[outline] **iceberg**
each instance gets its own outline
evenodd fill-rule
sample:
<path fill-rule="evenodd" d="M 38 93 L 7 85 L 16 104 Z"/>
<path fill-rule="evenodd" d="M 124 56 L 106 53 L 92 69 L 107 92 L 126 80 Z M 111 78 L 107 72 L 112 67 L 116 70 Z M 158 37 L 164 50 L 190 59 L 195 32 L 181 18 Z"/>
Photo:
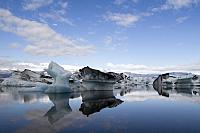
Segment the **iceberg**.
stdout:
<path fill-rule="evenodd" d="M 13 71 L 10 76 L 4 79 L 1 83 L 2 86 L 6 86 L 21 87 L 34 87 L 38 85 L 52 84 L 50 83 L 52 83 L 52 79 L 51 78 L 47 78 L 45 77 L 40 73 L 36 72 L 26 69 L 23 71 Z"/>
<path fill-rule="evenodd" d="M 35 82 L 29 81 L 25 81 L 20 79 L 14 78 L 8 78 L 4 80 L 1 84 L 2 86 L 6 86 L 21 87 L 33 87 L 39 84 L 44 84 L 42 83 Z"/>
<path fill-rule="evenodd" d="M 68 92 L 72 92 L 71 88 L 70 90 L 69 81 L 70 77 L 71 79 L 72 74 L 71 72 L 64 70 L 64 68 L 60 66 L 56 63 L 52 61 L 49 65 L 48 68 L 49 69 L 44 69 L 53 79 L 54 80 L 52 85 L 51 85 L 47 88 L 48 89 L 44 91 L 47 93 L 59 93 Z"/>
<path fill-rule="evenodd" d="M 94 69 L 87 66 L 88 67 L 85 67 L 79 70 L 79 74 L 81 78 L 85 81 L 90 81 L 105 82 L 115 83 L 116 81 L 123 80 L 125 78 L 122 72 L 121 74 L 120 74 L 112 72 L 103 72 L 99 70 Z"/>
<path fill-rule="evenodd" d="M 72 75 L 72 73 L 68 71 L 64 70 L 64 68 L 60 66 L 56 63 L 52 61 L 52 62 L 49 64 L 48 69 L 44 69 L 53 79 L 54 80 L 53 85 L 54 86 L 69 87 L 69 80 Z"/>
<path fill-rule="evenodd" d="M 168 94 L 165 90 L 164 92 L 163 85 L 163 79 L 168 79 L 169 77 L 169 73 L 164 74 L 160 75 L 159 75 L 157 79 L 155 79 L 155 81 L 153 83 L 153 87 L 158 93 L 160 95 L 164 96 L 169 97 L 169 92 Z"/>

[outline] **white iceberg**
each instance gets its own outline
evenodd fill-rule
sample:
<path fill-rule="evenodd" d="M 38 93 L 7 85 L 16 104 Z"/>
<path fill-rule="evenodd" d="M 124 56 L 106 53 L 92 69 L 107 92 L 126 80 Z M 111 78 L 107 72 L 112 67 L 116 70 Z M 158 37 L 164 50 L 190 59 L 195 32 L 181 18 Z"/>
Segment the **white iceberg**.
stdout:
<path fill-rule="evenodd" d="M 8 78 L 4 80 L 1 84 L 3 86 L 9 86 L 13 87 L 11 86 L 16 87 L 33 87 L 37 85 L 42 85 L 43 83 L 34 82 L 21 80 L 16 78 Z"/>
<path fill-rule="evenodd" d="M 69 80 L 71 77 L 72 73 L 68 71 L 64 70 L 64 68 L 60 66 L 56 63 L 55 62 L 51 62 L 48 67 L 49 68 L 44 70 L 53 78 L 53 84 L 49 85 L 47 84 L 34 82 L 26 81 L 20 81 L 17 79 L 13 80 L 15 79 L 12 78 L 12 79 L 5 80 L 5 83 L 3 84 L 13 84 L 13 86 L 22 86 L 31 87 L 29 88 L 22 88 L 18 91 L 23 92 L 38 92 L 53 93 L 57 93 L 72 92 L 69 85 Z M 14 81 L 16 80 L 16 82 Z"/>
<path fill-rule="evenodd" d="M 48 78 L 43 78 L 41 74 L 37 72 L 32 71 L 27 69 L 23 70 L 25 71 L 13 71 L 11 76 L 4 79 L 1 84 L 3 86 L 20 87 L 33 87 L 39 85 L 44 85 L 48 83 L 52 83 L 52 79 Z"/>
<path fill-rule="evenodd" d="M 56 63 L 55 62 L 51 62 L 48 67 L 48 69 L 44 69 L 54 80 L 53 85 L 56 86 L 69 87 L 69 80 L 72 74 L 71 72 L 64 70 L 64 68 L 60 66 Z"/>
<path fill-rule="evenodd" d="M 46 68 L 45 70 L 53 79 L 54 80 L 52 85 L 51 85 L 47 88 L 48 89 L 44 91 L 47 93 L 56 93 L 71 92 L 72 90 L 70 89 L 69 82 L 70 77 L 71 79 L 72 74 L 71 72 L 64 70 L 64 68 L 60 66 L 56 63 L 52 61 L 49 65 L 47 70 Z"/>

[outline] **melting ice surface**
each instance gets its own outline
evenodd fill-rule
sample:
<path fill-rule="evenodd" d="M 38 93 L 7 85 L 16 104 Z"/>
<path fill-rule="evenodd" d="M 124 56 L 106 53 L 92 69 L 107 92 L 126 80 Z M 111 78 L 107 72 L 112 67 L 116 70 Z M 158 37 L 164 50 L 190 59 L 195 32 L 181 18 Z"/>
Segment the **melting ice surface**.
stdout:
<path fill-rule="evenodd" d="M 168 89 L 169 97 L 165 97 L 159 96 L 152 86 L 137 86 L 127 89 L 119 89 L 111 91 L 86 91 L 70 93 L 56 94 L 48 94 L 37 92 L 25 92 L 27 93 L 17 92 L 22 88 L 0 88 L 0 133 L 10 133 L 15 132 L 20 133 L 31 132 L 42 133 L 47 132 L 52 133 L 56 132 L 60 133 L 69 132 L 95 132 L 99 133 L 106 132 L 114 132 L 118 133 L 120 132 L 153 133 L 157 132 L 162 133 L 175 133 L 179 132 L 184 133 L 200 133 L 200 97 L 193 91 L 197 92 L 198 88 L 194 88 Z M 103 87 L 111 87 L 105 84 Z M 88 84 L 88 88 L 92 86 Z"/>

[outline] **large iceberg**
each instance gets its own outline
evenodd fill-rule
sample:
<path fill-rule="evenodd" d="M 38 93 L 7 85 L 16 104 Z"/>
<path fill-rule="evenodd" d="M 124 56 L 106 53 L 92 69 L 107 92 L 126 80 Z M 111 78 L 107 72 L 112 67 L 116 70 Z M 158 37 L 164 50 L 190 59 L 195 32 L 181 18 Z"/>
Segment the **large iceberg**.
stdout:
<path fill-rule="evenodd" d="M 111 82 L 115 83 L 115 82 L 120 80 L 124 80 L 125 77 L 123 76 L 126 76 L 122 73 L 120 74 L 112 72 L 103 72 L 99 70 L 93 69 L 87 66 L 88 67 L 85 67 L 79 70 L 79 74 L 80 72 L 79 76 L 85 81 L 90 81 L 105 82 Z"/>
<path fill-rule="evenodd" d="M 54 80 L 52 85 L 48 86 L 48 88 L 44 91 L 47 93 L 59 93 L 68 92 L 72 92 L 71 88 L 70 90 L 69 81 L 70 77 L 71 79 L 72 74 L 71 72 L 64 70 L 64 68 L 60 66 L 56 63 L 52 61 L 49 65 L 48 68 L 49 69 L 44 69 L 53 79 Z M 44 88 L 44 86 L 41 87 Z"/>
<path fill-rule="evenodd" d="M 56 63 L 52 61 L 49 65 L 48 68 L 49 69 L 44 69 L 54 80 L 53 84 L 54 86 L 69 87 L 69 80 L 72 74 L 70 71 L 68 71 L 64 70 L 64 68 L 60 66 Z"/>

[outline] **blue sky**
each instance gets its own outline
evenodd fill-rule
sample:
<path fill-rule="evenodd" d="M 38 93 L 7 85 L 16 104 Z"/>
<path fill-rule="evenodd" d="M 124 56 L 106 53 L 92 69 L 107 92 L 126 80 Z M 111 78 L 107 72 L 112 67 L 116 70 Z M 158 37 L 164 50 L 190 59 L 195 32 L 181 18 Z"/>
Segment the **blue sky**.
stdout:
<path fill-rule="evenodd" d="M 53 60 L 63 65 L 84 66 L 88 65 L 97 68 L 109 70 L 138 72 L 145 73 L 175 71 L 185 71 L 199 73 L 200 69 L 200 55 L 199 51 L 200 47 L 200 13 L 200 0 L 147 0 L 119 0 L 31 0 L 0 0 L 0 53 L 0 59 L 1 69 L 18 69 L 29 66 L 40 68 L 41 63 L 47 63 Z M 22 63 L 27 63 L 22 67 Z"/>

